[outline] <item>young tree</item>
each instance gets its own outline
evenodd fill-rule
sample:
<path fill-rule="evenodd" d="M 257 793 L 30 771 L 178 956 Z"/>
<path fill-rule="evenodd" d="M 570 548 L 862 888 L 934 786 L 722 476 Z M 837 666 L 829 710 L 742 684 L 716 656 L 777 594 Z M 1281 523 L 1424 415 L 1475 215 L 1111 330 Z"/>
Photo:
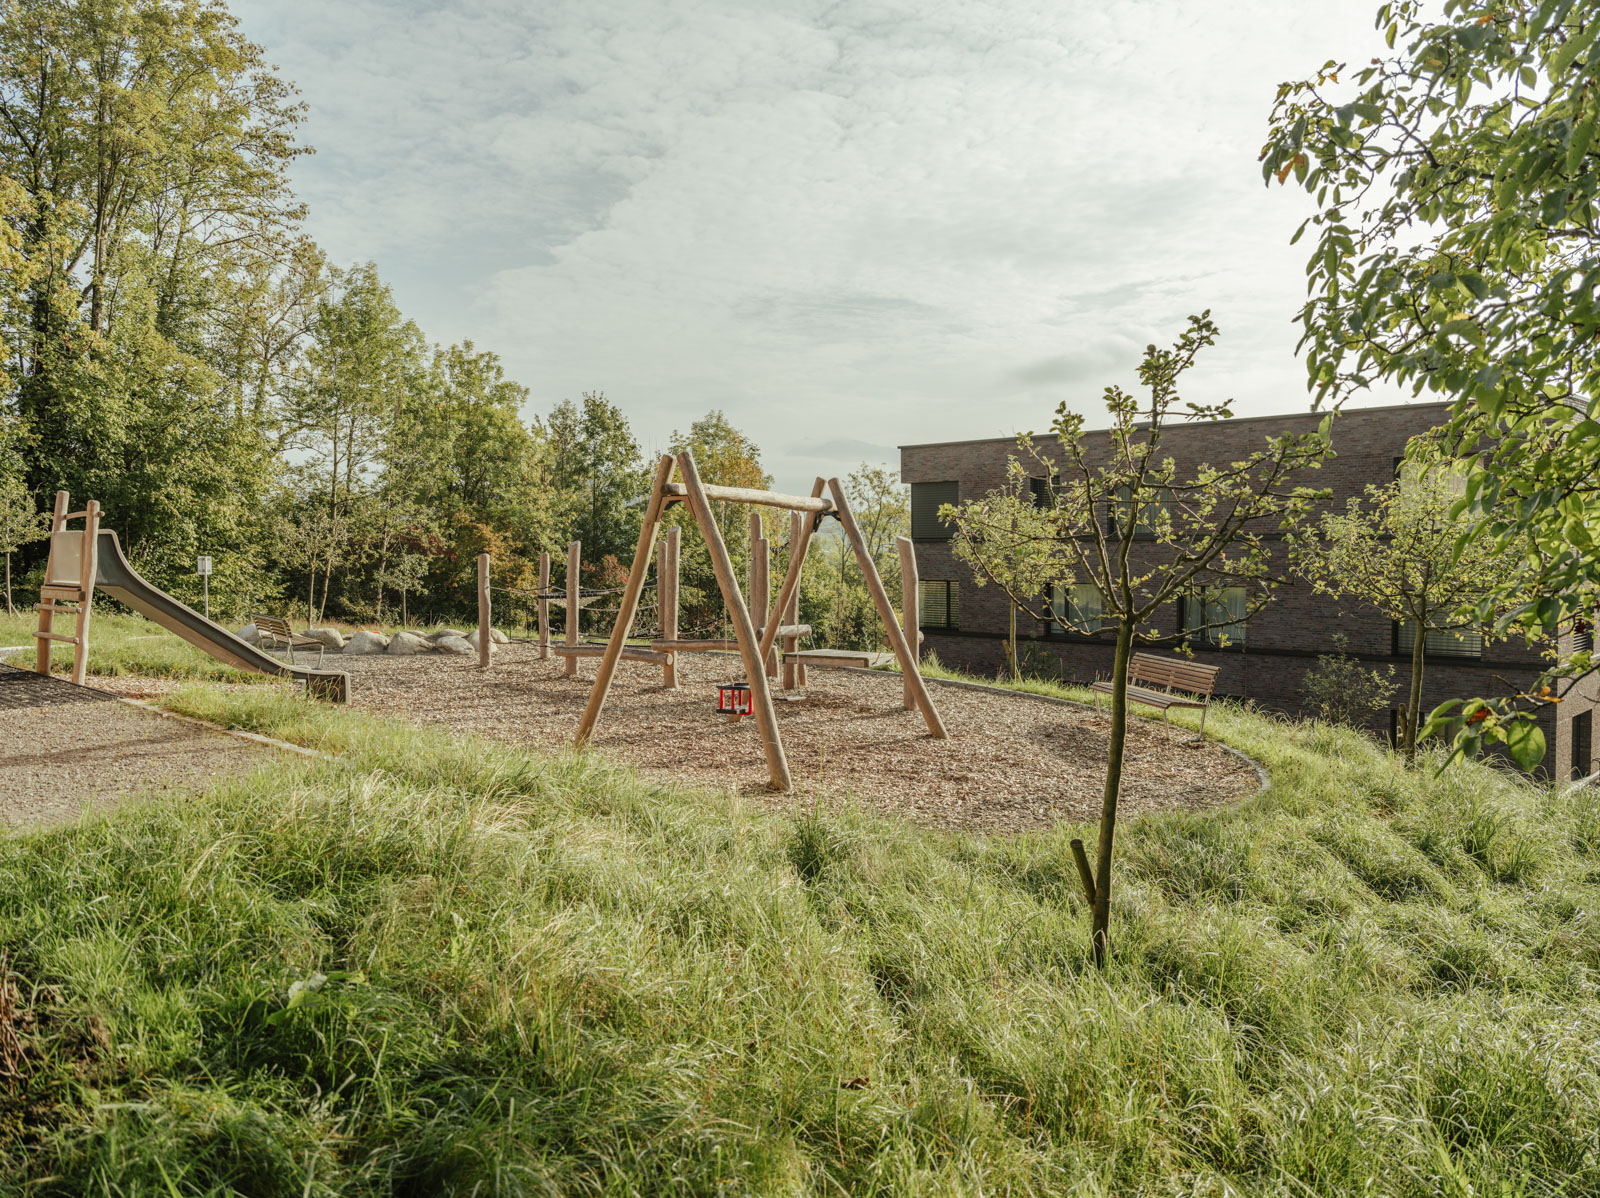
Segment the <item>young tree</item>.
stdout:
<path fill-rule="evenodd" d="M 351 531 L 348 519 L 341 513 L 331 512 L 319 503 L 290 516 L 279 517 L 273 527 L 284 559 L 305 569 L 307 578 L 308 623 L 320 622 L 326 606 L 333 571 L 346 560 L 351 548 Z M 316 583 L 319 569 L 323 574 L 322 602 L 320 608 L 316 600 Z"/>
<path fill-rule="evenodd" d="M 1026 595 L 1035 599 L 1048 593 L 1061 576 L 1062 558 L 1048 538 L 1048 527 L 1038 519 L 1038 506 L 1020 469 L 1014 470 L 1010 487 L 993 490 L 979 500 L 969 501 L 950 544 L 954 557 L 973 571 L 977 586 L 995 583 L 1007 596 Z M 1013 682 L 1021 678 L 1017 641 L 1018 602 L 1012 598 L 1008 606 L 1009 622 L 1007 656 Z"/>
<path fill-rule="evenodd" d="M 1302 691 L 1315 718 L 1324 722 L 1359 727 L 1367 726 L 1372 714 L 1387 707 L 1394 687 L 1394 668 L 1389 665 L 1366 667 L 1356 658 L 1348 653 L 1348 637 L 1341 631 L 1330 636 L 1333 652 L 1319 655 L 1303 680 Z"/>
<path fill-rule="evenodd" d="M 50 525 L 50 515 L 37 510 L 32 496 L 21 477 L 13 473 L 0 473 L 0 553 L 5 557 L 5 601 L 7 614 L 15 614 L 13 603 L 11 565 L 12 554 L 25 545 L 46 538 Z"/>
<path fill-rule="evenodd" d="M 1379 7 L 1376 22 L 1392 52 L 1355 71 L 1330 61 L 1311 78 L 1281 85 L 1261 163 L 1267 182 L 1294 179 L 1315 198 L 1317 239 L 1308 259 L 1309 297 L 1299 316 L 1310 384 L 1319 402 L 1336 402 L 1382 381 L 1437 393 L 1454 401 L 1451 437 L 1470 463 L 1461 505 L 1505 555 L 1520 552 L 1538 569 L 1535 582 L 1517 592 L 1505 578 L 1479 614 L 1498 613 L 1497 625 L 1547 637 L 1585 611 L 1600 588 L 1600 470 L 1600 299 L 1600 142 L 1594 137 L 1600 117 L 1600 22 L 1592 5 L 1569 0 L 1500 0 L 1492 5 L 1446 0 L 1441 9 L 1403 0 Z M 1473 732 L 1461 724 L 1462 748 L 1529 704 L 1526 697 L 1477 710 Z M 1575 654 L 1567 673 L 1590 669 L 1592 657 Z"/>
<path fill-rule="evenodd" d="M 1457 496 L 1446 464 L 1424 452 L 1393 484 L 1366 487 L 1365 498 L 1351 497 L 1344 512 L 1330 512 L 1294 533 L 1294 566 L 1318 592 L 1368 602 L 1409 629 L 1412 640 L 1409 694 L 1400 732 L 1407 763 L 1414 763 L 1420 728 L 1420 712 L 1427 635 L 1481 627 L 1474 608 L 1507 573 L 1507 561 L 1487 539 L 1470 537 L 1470 522 L 1450 516 Z M 1533 723 L 1515 723 L 1510 748 L 1519 763 L 1530 769 L 1544 754 L 1543 735 Z"/>
<path fill-rule="evenodd" d="M 1228 627 L 1263 606 L 1277 580 L 1263 534 L 1298 520 L 1318 493 L 1301 486 L 1302 470 L 1319 466 L 1328 452 L 1328 419 L 1313 433 L 1266 438 L 1264 448 L 1234 462 L 1201 466 L 1188 479 L 1180 479 L 1174 459 L 1160 455 L 1165 429 L 1175 419 L 1180 377 L 1217 335 L 1208 313 L 1201 314 L 1170 349 L 1148 346 L 1137 374 L 1149 397 L 1142 403 L 1116 385 L 1103 394 L 1111 422 L 1103 452 L 1085 435 L 1083 417 L 1061 406 L 1052 425 L 1057 449 L 1022 438 L 1018 448 L 1044 476 L 1045 504 L 996 507 L 978 501 L 941 509 L 941 515 L 966 540 L 976 569 L 1034 618 L 1072 628 L 1072 614 L 1057 607 L 1044 583 L 1067 586 L 1079 581 L 1096 586 L 1100 600 L 1099 631 L 1115 637 L 1110 736 L 1096 862 L 1092 873 L 1080 843 L 1073 847 L 1092 907 L 1094 961 L 1103 966 L 1108 947 L 1113 841 L 1126 738 L 1128 668 L 1135 644 L 1167 639 L 1151 623 L 1161 607 L 1181 595 L 1199 594 L 1206 617 L 1192 631 Z M 1022 553 L 1050 561 L 1015 584 L 1007 564 Z M 1221 419 L 1232 415 L 1227 405 L 1188 404 L 1188 419 Z M 1212 603 L 1223 586 L 1243 588 L 1247 601 L 1242 609 Z M 1014 478 L 1024 475 L 1022 464 L 1013 459 Z"/>
<path fill-rule="evenodd" d="M 536 430 L 548 445 L 550 478 L 569 538 L 583 541 L 585 561 L 599 562 L 608 553 L 631 560 L 643 512 L 629 505 L 649 488 L 649 474 L 627 421 L 620 409 L 605 398 L 604 392 L 584 392 L 579 405 L 563 399 Z"/>
<path fill-rule="evenodd" d="M 427 574 L 429 555 L 406 551 L 388 560 L 378 571 L 376 576 L 379 586 L 390 588 L 399 592 L 402 611 L 401 628 L 409 627 L 407 600 L 409 594 L 417 590 Z"/>

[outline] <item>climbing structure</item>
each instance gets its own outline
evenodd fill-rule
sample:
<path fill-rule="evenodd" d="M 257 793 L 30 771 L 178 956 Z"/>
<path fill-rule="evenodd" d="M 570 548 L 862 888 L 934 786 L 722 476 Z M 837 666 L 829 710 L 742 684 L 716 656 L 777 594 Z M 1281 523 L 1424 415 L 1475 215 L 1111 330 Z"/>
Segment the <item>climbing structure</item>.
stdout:
<path fill-rule="evenodd" d="M 662 456 L 655 472 L 629 577 L 574 741 L 581 746 L 593 734 L 617 667 L 624 656 L 664 513 L 670 503 L 687 503 L 706 543 L 750 690 L 750 706 L 759 728 L 772 790 L 789 791 L 793 785 L 777 726 L 768 679 L 768 661 L 785 626 L 779 620 L 795 611 L 800 574 L 814 533 L 826 517 L 837 518 L 856 558 L 904 677 L 909 698 L 921 712 L 930 734 L 943 739 L 947 733 L 919 671 L 917 651 L 896 619 L 888 595 L 859 530 L 839 479 L 817 479 L 809 498 L 763 490 L 706 485 L 701 481 L 691 452 Z M 759 628 L 739 588 L 732 562 L 711 507 L 713 500 L 784 509 L 800 514 L 785 576 L 769 618 L 764 603 L 757 601 L 763 620 Z M 708 647 L 705 642 L 680 641 L 665 635 L 651 645 L 652 651 L 666 654 Z M 670 619 L 665 595 L 660 604 L 664 625 Z M 790 623 L 785 641 L 790 643 L 797 626 Z M 675 568 L 660 574 L 660 578 L 677 577 Z M 675 559 L 677 545 L 674 539 L 667 554 Z M 766 586 L 752 587 L 764 601 Z M 671 481 L 675 466 L 682 481 Z"/>

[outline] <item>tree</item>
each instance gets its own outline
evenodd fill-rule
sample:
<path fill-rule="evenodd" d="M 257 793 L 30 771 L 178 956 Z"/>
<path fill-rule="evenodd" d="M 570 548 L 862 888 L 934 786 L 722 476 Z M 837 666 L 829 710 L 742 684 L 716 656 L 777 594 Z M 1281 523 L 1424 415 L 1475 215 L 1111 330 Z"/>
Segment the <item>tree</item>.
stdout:
<path fill-rule="evenodd" d="M 1010 487 L 993 490 L 979 500 L 969 501 L 950 544 L 954 557 L 972 570 L 978 586 L 993 582 L 1009 596 L 1022 595 L 1036 598 L 1046 593 L 1060 576 L 1062 560 L 1037 517 L 1038 506 L 1015 458 Z M 1013 598 L 1009 605 L 1008 663 L 1013 681 L 1021 677 L 1017 641 L 1017 602 Z"/>
<path fill-rule="evenodd" d="M 1372 714 L 1388 706 L 1394 685 L 1393 666 L 1364 667 L 1358 659 L 1348 653 L 1348 637 L 1342 632 L 1335 632 L 1330 638 L 1334 652 L 1319 655 L 1303 680 L 1302 691 L 1315 718 L 1325 722 L 1360 727 L 1367 725 Z"/>
<path fill-rule="evenodd" d="M 941 508 L 941 516 L 967 543 L 975 568 L 1036 619 L 1074 628 L 1076 616 L 1040 583 L 1064 587 L 1079 581 L 1097 588 L 1099 612 L 1090 631 L 1115 636 L 1110 736 L 1095 868 L 1092 873 L 1078 841 L 1073 846 L 1092 906 L 1094 961 L 1103 966 L 1107 952 L 1114 831 L 1126 739 L 1128 667 L 1135 644 L 1167 639 L 1152 623 L 1160 609 L 1180 595 L 1199 598 L 1204 616 L 1191 631 L 1225 629 L 1261 608 L 1277 581 L 1264 533 L 1299 520 L 1317 493 L 1300 485 L 1301 471 L 1319 466 L 1328 451 L 1329 419 L 1314 433 L 1265 438 L 1266 447 L 1230 464 L 1200 466 L 1189 479 L 1179 479 L 1174 459 L 1160 456 L 1164 431 L 1176 415 L 1179 379 L 1218 334 L 1207 313 L 1190 318 L 1189 327 L 1169 350 L 1148 346 L 1137 374 L 1150 395 L 1142 403 L 1116 385 L 1105 388 L 1104 401 L 1111 420 L 1104 453 L 1087 440 L 1083 416 L 1059 406 L 1052 428 L 1058 448 L 1037 445 L 1025 434 L 1018 450 L 1044 473 L 1043 504 L 998 506 L 981 501 Z M 1188 419 L 1229 418 L 1228 405 L 1188 404 Z M 1022 554 L 1041 565 L 1015 583 L 1008 564 Z M 1246 601 L 1238 607 L 1216 603 L 1224 586 L 1242 589 Z M 1013 458 L 1013 478 L 1021 479 L 1023 465 Z"/>
<path fill-rule="evenodd" d="M 409 627 L 407 595 L 417 589 L 427 574 L 429 555 L 412 552 L 403 552 L 389 560 L 376 574 L 379 587 L 388 587 L 399 592 L 402 611 L 401 628 Z M 380 610 L 381 614 L 381 594 L 380 590 Z"/>
<path fill-rule="evenodd" d="M 1428 19 L 1418 0 L 1383 4 L 1376 20 L 1392 53 L 1353 73 L 1331 61 L 1311 78 L 1280 86 L 1262 162 L 1266 181 L 1294 179 L 1315 198 L 1317 239 L 1308 259 L 1309 298 L 1299 314 L 1310 385 L 1319 402 L 1337 402 L 1381 381 L 1442 394 L 1454 402 L 1449 441 L 1469 465 L 1460 507 L 1502 554 L 1521 553 L 1536 577 L 1520 594 L 1506 577 L 1485 599 L 1479 615 L 1495 614 L 1498 628 L 1549 637 L 1571 620 L 1590 615 L 1600 588 L 1600 471 L 1600 192 L 1600 41 L 1595 7 L 1572 0 L 1500 0 L 1492 6 L 1445 0 L 1441 19 Z M 1537 700 L 1526 697 L 1473 708 L 1474 723 L 1457 720 L 1458 746 L 1467 749 Z M 1577 653 L 1561 669 L 1569 675 L 1594 666 L 1590 653 Z"/>
<path fill-rule="evenodd" d="M 570 538 L 583 541 L 585 560 L 597 562 L 609 553 L 631 560 L 643 512 L 630 504 L 649 489 L 649 476 L 628 423 L 619 408 L 607 400 L 603 392 L 583 392 L 580 406 L 564 399 L 535 432 L 542 434 L 549 447 L 551 480 Z"/>
<path fill-rule="evenodd" d="M 50 514 L 37 511 L 32 496 L 19 474 L 0 472 L 0 553 L 5 557 L 5 601 L 7 614 L 15 614 L 12 592 L 12 554 L 25 545 L 44 539 L 48 534 L 50 526 Z"/>
<path fill-rule="evenodd" d="M 1471 523 L 1450 516 L 1459 491 L 1451 485 L 1452 471 L 1431 451 L 1422 448 L 1397 481 L 1382 487 L 1369 484 L 1363 497 L 1351 497 L 1344 512 L 1328 512 L 1295 533 L 1294 566 L 1319 593 L 1355 598 L 1373 605 L 1408 629 L 1412 640 L 1409 696 L 1400 731 L 1407 763 L 1414 763 L 1420 730 L 1420 708 L 1427 637 L 1480 626 L 1475 607 L 1507 571 L 1507 561 L 1487 539 L 1471 537 Z M 1544 737 L 1535 724 L 1518 722 L 1511 749 L 1519 763 L 1530 769 L 1544 756 Z"/>
<path fill-rule="evenodd" d="M 273 527 L 284 559 L 305 569 L 307 578 L 308 622 L 319 623 L 326 607 L 333 570 L 347 559 L 351 546 L 350 523 L 344 514 L 330 511 L 319 502 L 293 515 L 279 517 Z M 316 600 L 316 583 L 319 569 L 323 575 L 322 602 L 320 607 Z"/>

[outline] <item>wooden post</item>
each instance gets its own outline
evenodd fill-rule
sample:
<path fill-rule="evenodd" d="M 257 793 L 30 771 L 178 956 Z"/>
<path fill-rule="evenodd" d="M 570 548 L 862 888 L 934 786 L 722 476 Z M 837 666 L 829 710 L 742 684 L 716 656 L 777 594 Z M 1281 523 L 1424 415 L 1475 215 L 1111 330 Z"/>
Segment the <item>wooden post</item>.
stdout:
<path fill-rule="evenodd" d="M 678 639 L 678 618 L 679 556 L 681 528 L 673 527 L 660 541 L 657 559 L 659 629 L 662 640 L 674 641 Z M 677 689 L 676 654 L 670 651 L 663 667 L 663 686 L 669 689 Z"/>
<path fill-rule="evenodd" d="M 567 556 L 565 638 L 567 646 L 576 646 L 579 642 L 579 619 L 581 614 L 579 577 L 581 572 L 581 541 L 574 541 L 569 543 Z M 565 672 L 567 676 L 577 676 L 577 656 L 568 654 L 565 659 Z"/>
<path fill-rule="evenodd" d="M 53 630 L 53 601 L 41 595 L 36 637 L 36 658 L 35 669 L 37 673 L 46 674 L 50 673 L 50 658 Z M 63 490 L 56 493 L 51 526 L 52 536 L 64 527 L 66 514 L 69 509 L 69 493 Z"/>
<path fill-rule="evenodd" d="M 901 571 L 902 593 L 902 628 L 905 638 L 920 662 L 920 644 L 921 638 L 918 614 L 918 570 L 913 543 L 907 537 L 897 537 L 896 543 Z M 917 704 L 910 676 L 903 675 L 903 703 L 906 710 L 913 710 Z"/>
<path fill-rule="evenodd" d="M 795 636 L 785 636 L 782 645 L 784 656 L 782 685 L 785 690 L 793 690 L 798 685 L 805 686 L 805 668 L 803 663 L 795 660 L 792 655 L 798 651 L 799 638 Z M 788 570 L 795 569 L 796 554 L 801 538 L 801 525 L 810 518 L 799 512 L 790 512 L 789 558 Z M 790 596 L 788 603 L 780 612 L 778 618 L 780 623 L 791 625 L 798 623 L 798 588 Z"/>
<path fill-rule="evenodd" d="M 775 791 L 786 792 L 792 789 L 792 781 L 780 737 L 764 666 L 764 658 L 771 645 L 770 635 L 758 644 L 750 613 L 739 591 L 735 572 L 700 479 L 692 454 L 685 450 L 678 455 L 678 464 L 689 502 L 707 545 L 715 574 L 739 644 L 754 713 L 763 742 L 769 770 L 769 785 Z M 778 623 L 769 620 L 766 633 L 775 634 Z"/>
<path fill-rule="evenodd" d="M 631 629 L 644 583 L 663 505 L 663 493 L 672 473 L 673 461 L 671 455 L 663 455 L 658 465 L 641 528 L 634 558 L 617 616 L 575 737 L 575 745 L 583 745 L 592 733 L 602 709 Z M 576 542 L 568 554 L 575 558 Z M 569 597 L 575 593 L 569 582 Z M 575 663 L 576 654 L 568 658 Z"/>
<path fill-rule="evenodd" d="M 814 517 L 804 515 L 797 546 L 791 546 L 791 559 L 775 605 L 775 610 L 786 611 L 795 602 L 803 563 L 813 534 Z M 778 622 L 774 619 L 763 633 L 761 647 L 763 655 L 770 651 L 776 637 Z M 826 485 L 825 480 L 819 477 L 815 480 L 812 495 L 819 498 Z M 799 682 L 804 683 L 803 666 Z"/>
<path fill-rule="evenodd" d="M 855 521 L 839 478 L 828 479 L 828 486 L 846 536 L 853 547 L 865 581 L 906 678 L 911 684 L 914 697 L 921 710 L 930 734 L 937 738 L 945 738 L 948 734 L 921 677 L 916 654 L 909 646 L 893 611 L 888 595 Z"/>
<path fill-rule="evenodd" d="M 539 654 L 540 660 L 547 660 L 549 656 L 549 602 L 547 598 L 542 597 L 537 600 L 537 611 Z M 540 567 L 538 588 L 541 596 L 548 594 L 550 582 L 550 556 L 548 552 L 542 552 L 540 558 Z"/>
<path fill-rule="evenodd" d="M 490 584 L 490 555 L 482 552 L 477 559 L 478 589 L 478 664 L 481 669 L 489 666 L 492 646 L 491 625 L 492 618 Z"/>

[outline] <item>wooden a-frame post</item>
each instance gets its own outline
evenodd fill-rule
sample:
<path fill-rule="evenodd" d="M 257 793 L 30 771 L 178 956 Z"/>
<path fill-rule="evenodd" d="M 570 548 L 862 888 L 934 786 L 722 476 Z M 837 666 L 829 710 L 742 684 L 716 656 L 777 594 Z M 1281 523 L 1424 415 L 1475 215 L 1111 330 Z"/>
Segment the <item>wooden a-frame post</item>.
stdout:
<path fill-rule="evenodd" d="M 855 551 L 863 576 L 902 670 L 931 735 L 942 739 L 947 737 L 947 732 L 935 707 L 920 672 L 917 652 L 909 647 L 906 636 L 895 616 L 889 597 L 858 527 L 839 479 L 831 478 L 828 483 L 837 515 L 848 539 Z"/>

